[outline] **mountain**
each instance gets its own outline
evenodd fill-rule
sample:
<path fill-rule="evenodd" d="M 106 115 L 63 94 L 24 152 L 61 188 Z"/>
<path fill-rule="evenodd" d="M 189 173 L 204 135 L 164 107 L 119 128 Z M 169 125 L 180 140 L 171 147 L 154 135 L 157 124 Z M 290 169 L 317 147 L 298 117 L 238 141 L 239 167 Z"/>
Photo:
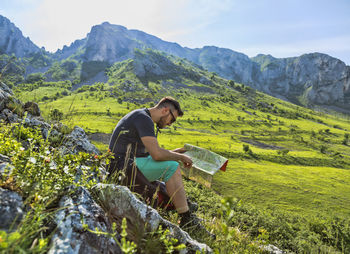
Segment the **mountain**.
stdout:
<path fill-rule="evenodd" d="M 13 54 L 17 57 L 24 57 L 29 55 L 40 51 L 40 48 L 33 43 L 29 38 L 25 38 L 19 28 L 18 28 L 6 18 L 0 15 L 0 54 Z"/>
<path fill-rule="evenodd" d="M 94 26 L 84 40 L 77 41 L 62 51 L 58 51 L 55 55 L 60 55 L 64 52 L 71 51 L 71 55 L 77 53 L 72 49 L 81 50 L 78 59 L 88 62 L 97 61 L 113 63 L 134 57 L 134 48 L 144 49 L 149 48 L 187 59 L 198 65 L 227 79 L 231 79 L 237 82 L 245 84 L 272 95 L 298 104 L 307 105 L 319 104 L 324 105 L 336 105 L 347 108 L 350 101 L 350 67 L 341 61 L 325 54 L 318 53 L 306 54 L 299 57 L 277 59 L 268 55 L 260 55 L 250 58 L 244 54 L 227 49 L 213 46 L 206 46 L 200 49 L 189 49 L 178 44 L 164 41 L 156 37 L 137 30 L 129 30 L 122 26 L 113 25 L 107 22 Z M 79 42 L 80 48 L 76 47 Z"/>
<path fill-rule="evenodd" d="M 260 89 L 273 95 L 280 95 L 288 99 L 293 102 L 300 103 L 311 103 L 327 105 L 342 104 L 349 107 L 350 101 L 350 67 L 338 59 L 329 56 L 324 54 L 316 53 L 306 54 L 299 57 L 279 59 L 268 55 L 259 55 L 251 59 L 260 65 L 262 85 Z"/>
<path fill-rule="evenodd" d="M 223 77 L 249 86 L 274 96 L 297 104 L 311 107 L 318 105 L 342 111 L 350 112 L 350 67 L 338 59 L 319 53 L 306 54 L 298 57 L 286 58 L 275 58 L 269 55 L 258 55 L 250 59 L 247 55 L 228 49 L 209 46 L 193 49 L 182 47 L 178 44 L 164 41 L 154 36 L 138 30 L 129 30 L 125 27 L 106 22 L 94 26 L 84 39 L 77 40 L 51 56 L 53 63 L 50 70 L 47 66 L 41 65 L 46 69 L 30 69 L 30 72 L 46 70 L 45 76 L 50 80 L 68 79 L 87 84 L 99 81 L 106 82 L 107 78 L 105 74 L 106 69 L 115 63 L 134 58 L 136 49 L 144 50 L 149 48 L 182 58 L 185 58 L 196 66 L 200 66 Z M 30 40 L 23 37 L 21 32 L 5 18 L 1 17 L 1 36 L 8 39 L 1 39 L 1 53 L 14 54 L 18 57 L 40 50 Z M 69 66 L 69 74 L 65 69 Z"/>

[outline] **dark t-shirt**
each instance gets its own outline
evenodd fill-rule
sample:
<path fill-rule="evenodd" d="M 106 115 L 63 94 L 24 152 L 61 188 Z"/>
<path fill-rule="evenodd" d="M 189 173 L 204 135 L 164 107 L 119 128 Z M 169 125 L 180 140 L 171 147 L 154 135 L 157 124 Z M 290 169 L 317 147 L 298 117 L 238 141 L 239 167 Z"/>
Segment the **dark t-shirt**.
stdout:
<path fill-rule="evenodd" d="M 110 141 L 109 148 L 116 156 L 125 157 L 128 147 L 131 146 L 130 154 L 130 158 L 137 157 L 144 157 L 149 155 L 149 153 L 145 151 L 145 147 L 141 141 L 141 137 L 148 136 L 155 137 L 154 124 L 151 118 L 150 113 L 148 109 L 144 108 L 145 109 L 138 109 L 131 112 L 124 116 L 118 123 L 114 130 Z"/>

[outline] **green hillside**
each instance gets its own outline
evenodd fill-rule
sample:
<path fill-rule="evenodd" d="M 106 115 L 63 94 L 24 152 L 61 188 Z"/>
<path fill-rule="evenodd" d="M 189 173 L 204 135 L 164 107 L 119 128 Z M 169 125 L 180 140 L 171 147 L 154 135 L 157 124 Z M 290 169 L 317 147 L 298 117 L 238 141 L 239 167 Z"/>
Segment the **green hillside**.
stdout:
<path fill-rule="evenodd" d="M 69 91 L 70 82 L 48 82 L 18 85 L 15 90 L 16 96 L 24 102 L 34 99 L 38 102 L 44 117 L 54 120 L 59 120 L 69 126 L 79 125 L 89 133 L 99 133 L 110 134 L 120 118 L 133 109 L 152 106 L 165 95 L 171 95 L 180 101 L 185 113 L 173 126 L 162 131 L 158 139 L 163 148 L 173 149 L 188 143 L 207 148 L 228 158 L 229 162 L 226 172 L 220 172 L 214 176 L 212 189 L 221 197 L 226 197 L 231 203 L 237 217 L 231 226 L 239 226 L 252 234 L 261 235 L 260 229 L 268 230 L 269 241 L 282 248 L 298 252 L 326 253 L 339 251 L 344 253 L 350 250 L 350 230 L 349 226 L 350 204 L 350 142 L 349 138 L 350 121 L 349 116 L 327 114 L 310 110 L 266 95 L 243 85 L 226 80 L 195 66 L 187 61 L 151 51 L 139 51 L 136 58 L 114 64 L 107 72 L 109 79 L 107 84 L 99 83 Z M 217 213 L 215 205 L 209 206 L 201 195 L 207 191 L 196 184 L 188 182 L 186 186 L 188 192 L 201 201 L 201 215 L 209 220 Z M 162 70 L 156 73 L 148 69 L 142 77 L 134 70 L 146 59 L 153 64 L 162 63 Z M 107 144 L 95 139 L 95 144 L 102 150 L 107 150 Z M 55 108 L 62 112 L 62 118 L 52 113 Z M 233 202 L 230 198 L 238 199 Z"/>

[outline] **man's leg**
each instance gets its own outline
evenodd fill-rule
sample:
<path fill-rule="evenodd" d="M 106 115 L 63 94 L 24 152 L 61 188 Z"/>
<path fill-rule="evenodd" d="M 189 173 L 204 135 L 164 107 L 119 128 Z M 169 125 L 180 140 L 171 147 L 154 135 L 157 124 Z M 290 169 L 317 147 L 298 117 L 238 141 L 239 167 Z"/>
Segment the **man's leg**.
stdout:
<path fill-rule="evenodd" d="M 165 183 L 168 194 L 170 197 L 176 209 L 179 214 L 187 212 L 189 210 L 186 195 L 184 188 L 180 167 L 177 168 L 177 169 L 170 179 Z"/>

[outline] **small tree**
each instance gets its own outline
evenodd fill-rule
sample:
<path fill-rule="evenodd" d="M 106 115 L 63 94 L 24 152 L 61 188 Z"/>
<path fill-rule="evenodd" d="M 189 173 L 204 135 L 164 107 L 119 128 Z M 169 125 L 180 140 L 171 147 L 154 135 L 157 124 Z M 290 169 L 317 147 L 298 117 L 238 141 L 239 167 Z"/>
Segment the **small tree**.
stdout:
<path fill-rule="evenodd" d="M 246 153 L 251 153 L 251 149 L 250 149 L 249 145 L 245 144 L 243 144 L 243 151 Z"/>
<path fill-rule="evenodd" d="M 52 120 L 57 121 L 59 121 L 63 119 L 63 112 L 61 112 L 61 111 L 57 109 L 53 109 L 52 111 L 51 109 L 49 116 Z"/>

